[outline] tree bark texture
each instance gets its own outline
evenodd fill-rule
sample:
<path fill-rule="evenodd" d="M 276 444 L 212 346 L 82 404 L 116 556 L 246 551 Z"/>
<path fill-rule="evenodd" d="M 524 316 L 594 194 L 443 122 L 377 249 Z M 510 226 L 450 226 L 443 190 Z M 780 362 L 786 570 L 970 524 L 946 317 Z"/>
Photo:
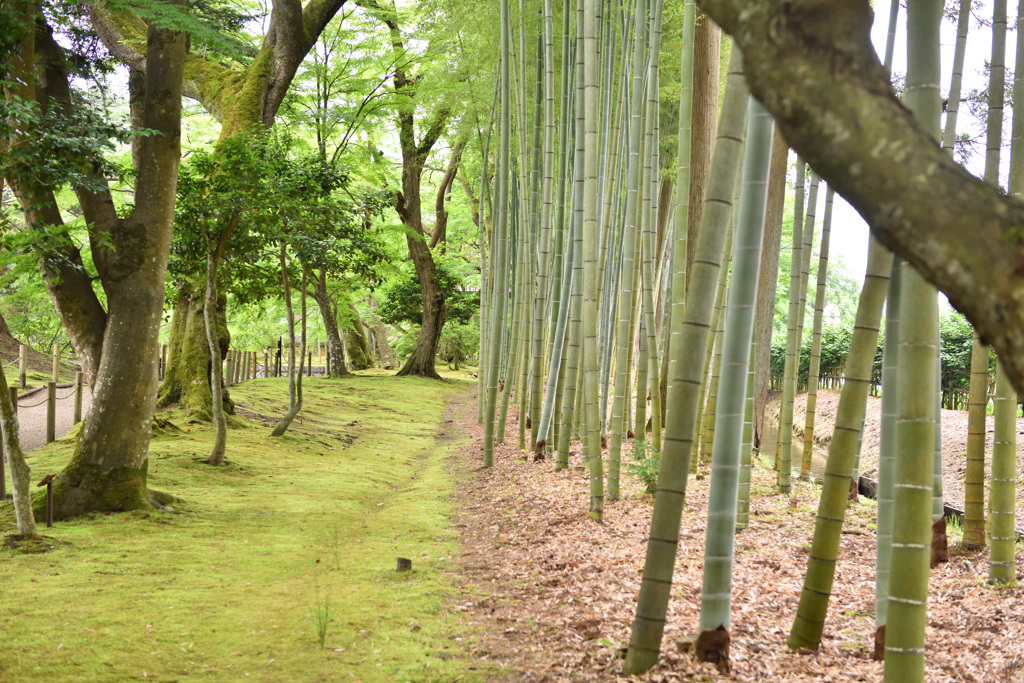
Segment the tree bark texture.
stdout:
<path fill-rule="evenodd" d="M 770 388 L 770 356 L 778 278 L 779 255 L 781 250 L 781 231 L 784 214 L 789 148 L 784 138 L 776 127 L 770 164 L 768 193 L 756 307 L 754 334 L 754 447 L 759 449 L 763 427 L 764 414 Z"/>
<path fill-rule="evenodd" d="M 350 320 L 345 330 L 345 339 L 352 370 L 364 370 L 374 367 L 374 359 L 371 347 L 368 340 L 365 327 L 357 310 L 351 300 L 346 300 L 345 304 L 349 311 Z"/>
<path fill-rule="evenodd" d="M 106 295 L 106 310 L 93 291 L 88 271 L 40 257 L 48 289 L 76 349 L 80 353 L 93 388 L 93 400 L 72 459 L 54 481 L 54 518 L 63 519 L 90 511 L 118 511 L 163 503 L 162 498 L 147 489 L 148 448 L 157 386 L 158 337 L 163 309 L 166 271 L 170 248 L 180 146 L 181 92 L 187 41 L 185 35 L 151 26 L 147 34 L 145 127 L 160 132 L 142 142 L 134 210 L 125 218 L 118 217 L 102 177 L 92 191 L 80 190 L 76 193 L 87 220 L 94 261 Z M 38 78 L 25 74 L 25 85 L 44 107 L 72 108 L 65 57 L 44 21 L 38 21 L 34 44 L 22 54 L 31 58 L 38 54 L 43 65 Z M 54 212 L 53 188 L 39 186 L 30 176 L 10 182 L 25 209 L 29 228 L 49 223 L 47 212 Z M 82 263 L 77 248 L 70 243 L 62 248 L 71 263 Z M 35 514 L 43 514 L 45 497 L 36 498 Z"/>
<path fill-rule="evenodd" d="M 334 303 L 327 288 L 326 271 L 322 270 L 318 273 L 314 273 L 312 278 L 313 284 L 312 296 L 319 307 L 326 331 L 327 343 L 331 377 L 340 377 L 350 374 L 345 362 L 344 353 L 344 347 L 339 328 Z"/>
<path fill-rule="evenodd" d="M 693 261 L 696 252 L 697 236 L 701 224 L 705 193 L 709 178 L 712 152 L 715 141 L 718 111 L 720 81 L 720 53 L 721 29 L 706 13 L 698 12 L 694 36 L 693 61 L 693 91 L 691 133 L 691 162 L 688 211 L 687 260 L 686 272 L 691 274 Z"/>

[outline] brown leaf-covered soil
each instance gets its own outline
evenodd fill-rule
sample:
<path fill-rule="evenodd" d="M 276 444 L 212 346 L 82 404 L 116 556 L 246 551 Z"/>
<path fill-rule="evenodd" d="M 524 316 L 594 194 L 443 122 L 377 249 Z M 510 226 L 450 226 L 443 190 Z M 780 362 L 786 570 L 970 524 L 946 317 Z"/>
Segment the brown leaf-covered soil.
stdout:
<path fill-rule="evenodd" d="M 942 410 L 943 467 L 944 497 L 947 503 L 960 510 L 964 510 L 964 500 L 966 461 L 967 411 Z M 878 477 L 878 465 L 881 398 L 868 397 L 861 457 L 861 474 L 874 479 Z M 833 431 L 840 392 L 835 390 L 820 389 L 818 393 L 816 408 L 815 446 L 816 456 L 821 463 L 826 456 Z M 1017 472 L 1017 508 L 1024 511 L 1024 428 L 1024 418 L 1017 418 L 1018 447 Z M 797 394 L 794 406 L 795 433 L 802 437 L 804 433 L 806 393 Z M 994 416 L 988 415 L 986 425 L 986 482 L 990 473 L 994 423 Z M 776 420 L 778 415 L 778 395 L 776 395 L 767 412 Z M 1018 520 L 1018 528 L 1024 527 L 1024 521 Z M 986 500 L 988 493 L 988 488 L 986 483 Z"/>
<path fill-rule="evenodd" d="M 454 419 L 471 436 L 468 445 L 454 456 L 453 465 L 461 474 L 456 525 L 462 535 L 463 551 L 458 576 L 461 594 L 457 606 L 473 634 L 473 656 L 507 667 L 509 681 L 613 681 L 622 677 L 618 649 L 627 646 L 643 564 L 652 506 L 635 479 L 623 474 L 623 500 L 607 503 L 603 525 L 588 520 L 588 475 L 575 470 L 555 471 L 553 462 L 531 462 L 515 446 L 517 427 L 514 412 L 509 419 L 509 444 L 497 448 L 494 468 L 481 469 L 483 430 L 476 422 L 475 395 L 458 398 Z M 792 653 L 785 644 L 800 592 L 817 504 L 815 484 L 794 480 L 795 502 L 775 492 L 773 469 L 758 461 L 753 474 L 750 529 L 737 536 L 733 597 L 731 674 L 725 675 L 677 650 L 676 640 L 697 632 L 698 624 L 708 479 L 706 466 L 690 485 L 689 504 L 685 511 L 662 658 L 658 666 L 638 681 L 882 681 L 882 665 L 870 659 L 874 633 L 874 502 L 866 500 L 854 504 L 849 512 L 821 651 Z M 987 585 L 987 554 L 954 552 L 950 562 L 932 571 L 928 635 L 928 681 L 1024 681 L 1024 590 L 1016 587 L 996 588 Z M 818 405 L 829 410 L 824 395 Z M 571 465 L 581 465 L 577 452 Z"/>

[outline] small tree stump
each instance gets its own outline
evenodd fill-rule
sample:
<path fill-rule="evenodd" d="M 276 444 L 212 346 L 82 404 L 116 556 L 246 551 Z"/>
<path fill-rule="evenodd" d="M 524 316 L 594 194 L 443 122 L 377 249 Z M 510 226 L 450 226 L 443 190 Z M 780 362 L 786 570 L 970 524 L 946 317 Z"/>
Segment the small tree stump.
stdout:
<path fill-rule="evenodd" d="M 412 559 L 399 557 L 397 560 L 397 572 L 410 571 L 412 568 Z"/>

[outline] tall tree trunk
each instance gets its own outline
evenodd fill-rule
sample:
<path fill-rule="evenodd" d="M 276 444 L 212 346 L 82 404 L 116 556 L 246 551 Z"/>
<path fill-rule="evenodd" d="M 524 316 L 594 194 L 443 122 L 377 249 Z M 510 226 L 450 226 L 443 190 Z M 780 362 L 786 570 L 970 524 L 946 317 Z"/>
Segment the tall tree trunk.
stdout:
<path fill-rule="evenodd" d="M 117 511 L 159 504 L 162 498 L 147 489 L 148 449 L 157 384 L 158 335 L 164 300 L 166 268 L 169 254 L 180 147 L 180 101 L 186 50 L 185 35 L 153 26 L 149 29 L 144 127 L 161 133 L 147 138 L 142 147 L 134 208 L 124 219 L 117 216 L 103 177 L 97 174 L 93 191 L 78 190 L 77 196 L 88 223 L 94 261 L 106 295 L 106 311 L 87 282 L 90 273 L 67 265 L 82 262 L 76 246 L 66 247 L 69 260 L 57 265 L 49 258 L 39 259 L 48 287 L 94 387 L 93 400 L 70 463 L 54 480 L 54 515 L 58 520 L 91 511 Z M 65 56 L 43 20 L 36 23 L 36 33 L 22 42 L 21 67 L 33 64 L 38 53 L 44 75 L 37 90 L 35 69 L 27 68 L 20 74 L 26 101 L 39 99 L 48 107 L 71 109 L 74 105 L 71 98 Z M 33 177 L 8 178 L 32 229 L 43 224 L 61 225 L 60 217 L 40 214 L 40 199 L 54 211 L 53 189 L 39 185 Z M 35 24 L 36 6 L 25 4 L 26 14 Z M 36 514 L 42 514 L 46 504 L 42 498 L 36 501 Z"/>
<path fill-rule="evenodd" d="M 314 273 L 312 278 L 313 286 L 312 295 L 319 307 L 325 328 L 327 341 L 327 351 L 329 359 L 331 377 L 339 378 L 350 374 L 345 362 L 344 351 L 344 346 L 339 329 L 332 299 L 327 288 L 326 271 L 322 270 L 318 273 Z"/>
<path fill-rule="evenodd" d="M 200 102 L 205 109 L 221 123 L 220 138 L 224 139 L 257 126 L 272 127 L 279 108 L 298 68 L 326 26 L 346 0 L 311 0 L 304 8 L 297 2 L 278 2 L 273 4 L 270 30 L 255 58 L 245 67 L 229 67 L 208 59 L 199 50 L 186 56 L 188 77 L 184 84 L 184 93 Z M 175 305 L 174 318 L 197 323 L 172 326 L 169 342 L 168 370 L 161 388 L 160 405 L 176 402 L 194 416 L 209 420 L 212 413 L 210 379 L 211 356 L 205 336 L 203 296 L 205 277 L 198 274 L 179 283 L 181 289 Z M 147 24 L 128 9 L 110 11 L 100 2 L 87 6 L 98 35 L 112 54 L 132 69 L 147 73 L 147 51 L 139 47 Z M 219 345 L 223 354 L 229 349 L 225 312 L 218 309 L 216 323 L 221 335 Z M 224 406 L 228 412 L 234 411 L 229 399 Z"/>
<path fill-rule="evenodd" d="M 710 176 L 710 169 L 715 139 L 721 81 L 720 76 L 720 60 L 721 28 L 706 14 L 700 11 L 696 20 L 693 49 L 693 90 L 690 177 L 687 230 L 687 257 L 686 272 L 691 274 L 704 208 L 704 199 Z"/>
<path fill-rule="evenodd" d="M 402 190 L 396 195 L 395 207 L 401 221 L 406 227 L 407 246 L 419 280 L 423 306 L 422 321 L 415 348 L 403 367 L 397 372 L 398 376 L 422 376 L 440 379 L 435 367 L 437 347 L 446 316 L 446 304 L 422 222 L 421 181 L 425 163 L 433 147 L 445 129 L 451 112 L 445 104 L 440 104 L 430 120 L 424 123 L 425 132 L 422 139 L 417 142 L 415 135 L 415 116 L 417 109 L 417 79 L 408 77 L 409 62 L 398 20 L 398 11 L 393 0 L 386 7 L 375 0 L 359 0 L 360 4 L 370 9 L 389 31 L 395 66 L 393 74 L 394 90 L 399 99 L 397 121 L 402 160 Z"/>
<path fill-rule="evenodd" d="M 754 364 L 754 447 L 759 448 L 762 434 L 765 408 L 771 386 L 769 369 L 778 277 L 779 256 L 781 249 L 781 231 L 784 214 L 788 164 L 788 146 L 780 131 L 776 128 L 773 144 L 761 262 L 754 332 L 755 359 Z"/>
<path fill-rule="evenodd" d="M 286 245 L 282 242 L 280 250 L 280 260 L 287 315 L 289 346 L 288 386 L 289 390 L 289 409 L 271 432 L 271 437 L 282 437 L 303 406 L 302 381 L 307 346 L 306 323 L 306 288 L 308 277 L 308 269 L 303 265 L 300 291 L 301 309 L 301 323 L 302 327 L 298 363 L 296 363 L 296 348 L 295 319 L 292 300 L 292 291 L 288 274 Z"/>

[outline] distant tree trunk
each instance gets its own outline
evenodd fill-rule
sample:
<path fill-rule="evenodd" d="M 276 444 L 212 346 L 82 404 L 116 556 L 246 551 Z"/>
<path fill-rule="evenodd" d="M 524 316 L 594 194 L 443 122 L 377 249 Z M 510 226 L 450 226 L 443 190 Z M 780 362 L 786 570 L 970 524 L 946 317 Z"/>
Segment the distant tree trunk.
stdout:
<path fill-rule="evenodd" d="M 345 328 L 345 340 L 351 366 L 353 370 L 364 370 L 374 367 L 373 353 L 367 337 L 365 328 L 357 310 L 350 299 L 346 299 L 345 305 L 348 307 L 352 322 Z"/>
<path fill-rule="evenodd" d="M 704 201 L 710 170 L 711 157 L 716 135 L 720 81 L 720 50 L 721 30 L 707 14 L 700 13 L 695 27 L 693 57 L 693 93 L 691 145 L 691 165 L 689 195 L 687 273 L 691 273 L 702 216 Z"/>
<path fill-rule="evenodd" d="M 757 299 L 754 338 L 755 353 L 754 370 L 754 447 L 759 449 L 763 425 L 765 409 L 770 388 L 770 368 L 771 346 L 778 277 L 778 263 L 781 246 L 781 231 L 785 205 L 785 197 L 788 166 L 788 145 L 776 127 L 773 143 L 765 224 Z"/>
<path fill-rule="evenodd" d="M 326 271 L 322 270 L 318 273 L 314 272 L 312 296 L 319 306 L 327 337 L 327 350 L 330 362 L 330 377 L 340 377 L 350 374 L 345 362 L 344 353 L 344 346 L 339 329 L 335 312 L 330 295 L 327 288 Z"/>
<path fill-rule="evenodd" d="M 161 386 L 158 406 L 163 407 L 176 403 L 191 416 L 203 420 L 212 420 L 212 390 L 209 379 L 212 366 L 205 319 L 205 295 L 191 284 L 184 282 L 180 284 L 178 304 L 174 308 L 169 336 L 168 361 L 164 382 Z M 215 317 L 221 358 L 225 357 L 230 347 L 230 333 L 226 324 L 226 295 L 218 293 Z M 226 387 L 223 391 L 224 409 L 228 414 L 234 414 L 234 404 Z M 197 381 L 200 370 L 204 373 L 202 381 Z"/>
<path fill-rule="evenodd" d="M 407 70 L 409 63 L 403 37 L 398 22 L 398 12 L 393 0 L 385 6 L 375 0 L 357 0 L 359 4 L 371 10 L 388 29 L 395 60 L 393 78 L 395 95 L 400 98 L 398 108 L 398 131 L 403 164 L 402 171 L 402 190 L 396 195 L 395 208 L 406 229 L 407 243 L 420 285 L 423 308 L 421 328 L 414 350 L 397 375 L 423 376 L 440 379 L 435 367 L 435 360 L 439 339 L 445 320 L 446 310 L 445 299 L 422 224 L 421 187 L 422 173 L 429 154 L 444 130 L 450 117 L 450 108 L 441 104 L 426 124 L 424 137 L 417 144 L 415 130 L 417 79 L 409 77 Z"/>
<path fill-rule="evenodd" d="M 377 304 L 372 295 L 367 298 L 369 308 L 371 312 L 374 349 L 376 357 L 380 365 L 386 369 L 390 369 L 397 364 L 397 358 L 394 350 L 389 343 L 389 329 L 380 319 L 376 314 Z"/>
<path fill-rule="evenodd" d="M 31 470 L 25 459 L 20 445 L 18 420 L 14 408 L 2 364 L 0 364 L 0 437 L 3 448 L 0 448 L 0 455 L 5 455 L 10 465 L 13 501 L 18 535 L 23 538 L 37 536 L 30 492 L 31 480 Z M 2 471 L 4 460 L 0 456 L 0 483 L 5 475 Z"/>
<path fill-rule="evenodd" d="M 301 292 L 301 315 L 302 323 L 301 344 L 297 367 L 296 363 L 296 350 L 295 319 L 292 303 L 292 292 L 288 275 L 286 245 L 282 242 L 280 249 L 280 261 L 282 272 L 282 281 L 287 312 L 289 344 L 289 409 L 271 433 L 272 437 L 282 437 L 303 406 L 302 379 L 307 346 L 306 323 L 306 287 L 308 279 L 308 269 L 303 265 Z"/>
<path fill-rule="evenodd" d="M 8 325 L 4 318 L 2 314 L 0 314 L 0 339 L 15 341 L 13 336 L 9 329 Z"/>

